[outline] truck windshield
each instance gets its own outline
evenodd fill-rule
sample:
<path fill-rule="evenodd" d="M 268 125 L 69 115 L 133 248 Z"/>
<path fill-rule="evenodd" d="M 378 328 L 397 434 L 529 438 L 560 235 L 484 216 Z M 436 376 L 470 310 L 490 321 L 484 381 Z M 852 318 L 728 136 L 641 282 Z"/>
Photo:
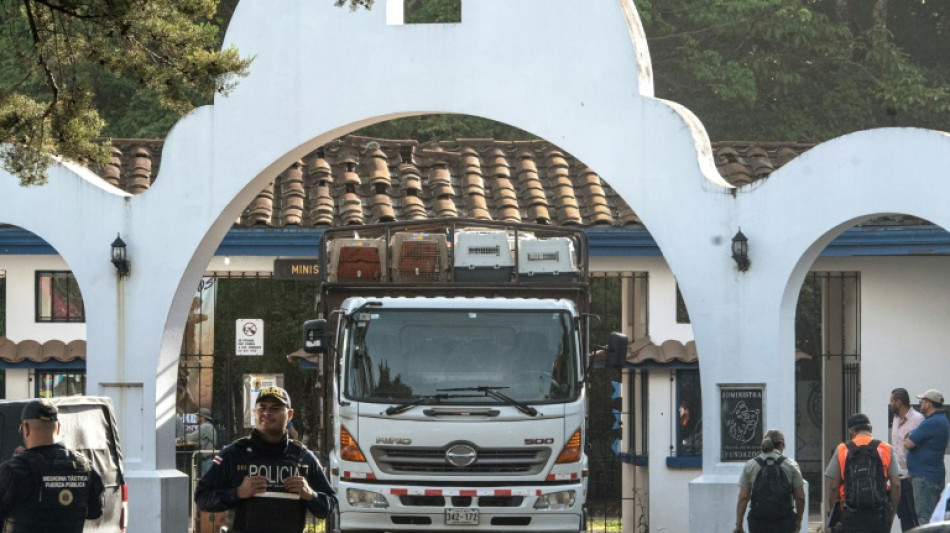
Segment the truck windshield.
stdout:
<path fill-rule="evenodd" d="M 344 365 L 347 397 L 359 401 L 386 403 L 400 403 L 439 394 L 447 388 L 484 387 L 504 390 L 504 394 L 519 402 L 544 403 L 568 401 L 576 396 L 578 370 L 573 323 L 569 314 L 561 311 L 421 310 L 372 308 L 363 310 L 349 325 L 350 330 Z M 477 394 L 458 395 L 451 399 L 451 403 L 482 403 L 497 404 L 498 400 Z"/>

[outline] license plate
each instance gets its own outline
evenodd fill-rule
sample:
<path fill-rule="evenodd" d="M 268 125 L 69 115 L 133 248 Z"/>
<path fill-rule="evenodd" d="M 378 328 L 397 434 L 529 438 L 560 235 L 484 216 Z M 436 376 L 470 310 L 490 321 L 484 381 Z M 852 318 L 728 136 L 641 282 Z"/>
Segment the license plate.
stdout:
<path fill-rule="evenodd" d="M 459 508 L 447 508 L 445 511 L 445 525 L 478 525 L 479 521 L 479 510 L 475 509 Z"/>

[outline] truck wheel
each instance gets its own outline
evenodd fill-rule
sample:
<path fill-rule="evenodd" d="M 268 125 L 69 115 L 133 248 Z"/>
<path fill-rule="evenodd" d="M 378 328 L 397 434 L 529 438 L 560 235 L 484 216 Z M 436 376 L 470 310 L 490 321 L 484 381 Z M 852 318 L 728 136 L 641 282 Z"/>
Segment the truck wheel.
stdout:
<path fill-rule="evenodd" d="M 581 522 L 581 527 L 579 531 L 579 533 L 586 533 L 588 530 L 588 517 L 586 509 L 584 509 L 582 513 Z"/>

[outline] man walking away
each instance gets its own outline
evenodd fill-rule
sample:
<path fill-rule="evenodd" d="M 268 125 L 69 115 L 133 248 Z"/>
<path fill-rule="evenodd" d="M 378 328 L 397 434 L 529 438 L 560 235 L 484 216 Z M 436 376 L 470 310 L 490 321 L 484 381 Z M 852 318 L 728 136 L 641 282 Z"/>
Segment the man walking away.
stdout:
<path fill-rule="evenodd" d="M 79 533 L 83 531 L 85 520 L 99 518 L 102 514 L 102 497 L 104 486 L 100 476 L 85 457 L 54 441 L 60 430 L 57 408 L 46 399 L 28 402 L 22 411 L 20 428 L 26 450 L 0 466 L 0 527 L 4 532 L 21 533 Z"/>
<path fill-rule="evenodd" d="M 924 524 L 928 523 L 944 487 L 945 475 L 944 456 L 950 437 L 950 424 L 944 411 L 944 397 L 941 392 L 932 389 L 916 397 L 920 400 L 920 411 L 926 418 L 905 438 L 904 445 L 907 450 L 907 465 L 913 487 L 914 497 L 919 523 Z"/>
<path fill-rule="evenodd" d="M 780 430 L 768 430 L 761 445 L 762 453 L 758 456 L 747 462 L 739 480 L 740 491 L 737 504 L 735 533 L 743 533 L 742 525 L 747 505 L 751 499 L 752 505 L 747 519 L 750 533 L 791 533 L 800 530 L 805 506 L 804 481 L 798 465 L 794 460 L 784 456 L 785 442 L 784 436 Z"/>
<path fill-rule="evenodd" d="M 871 434 L 872 428 L 868 417 L 862 413 L 856 413 L 847 419 L 850 440 L 838 445 L 825 471 L 825 476 L 829 478 L 829 508 L 834 509 L 839 503 L 841 507 L 841 525 L 843 533 L 886 533 L 890 531 L 894 515 L 900 500 L 900 481 L 896 457 L 890 445 L 873 438 Z M 886 487 L 889 479 L 890 490 Z"/>
<path fill-rule="evenodd" d="M 905 388 L 895 388 L 890 395 L 889 405 L 893 415 L 890 443 L 897 459 L 900 479 L 901 496 L 899 505 L 897 509 L 897 515 L 900 521 L 902 531 L 907 531 L 919 525 L 914 500 L 912 484 L 906 465 L 906 450 L 904 446 L 905 437 L 912 431 L 924 420 L 924 416 L 909 404 L 909 394 Z"/>

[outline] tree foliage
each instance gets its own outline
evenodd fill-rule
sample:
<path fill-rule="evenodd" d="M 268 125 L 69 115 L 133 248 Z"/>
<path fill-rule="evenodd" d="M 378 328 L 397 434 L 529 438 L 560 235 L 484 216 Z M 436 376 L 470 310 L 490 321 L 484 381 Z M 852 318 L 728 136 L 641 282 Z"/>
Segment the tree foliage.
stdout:
<path fill-rule="evenodd" d="M 212 22 L 218 0 L 0 0 L 0 98 L 0 162 L 6 170 L 19 177 L 22 184 L 44 184 L 52 153 L 85 163 L 106 161 L 107 149 L 95 141 L 105 127 L 104 116 L 123 117 L 129 108 L 149 112 L 136 120 L 154 119 L 167 124 L 200 103 L 208 101 L 215 92 L 226 93 L 246 71 L 251 61 L 241 58 L 235 47 L 219 50 L 218 26 Z"/>
<path fill-rule="evenodd" d="M 950 3 L 913 0 L 890 2 L 883 0 L 725 0 L 713 3 L 706 0 L 637 0 L 653 59 L 657 95 L 685 104 L 704 122 L 713 138 L 753 140 L 822 140 L 854 130 L 884 126 L 916 126 L 945 129 L 950 113 L 950 97 L 947 50 L 950 45 L 947 26 Z"/>

